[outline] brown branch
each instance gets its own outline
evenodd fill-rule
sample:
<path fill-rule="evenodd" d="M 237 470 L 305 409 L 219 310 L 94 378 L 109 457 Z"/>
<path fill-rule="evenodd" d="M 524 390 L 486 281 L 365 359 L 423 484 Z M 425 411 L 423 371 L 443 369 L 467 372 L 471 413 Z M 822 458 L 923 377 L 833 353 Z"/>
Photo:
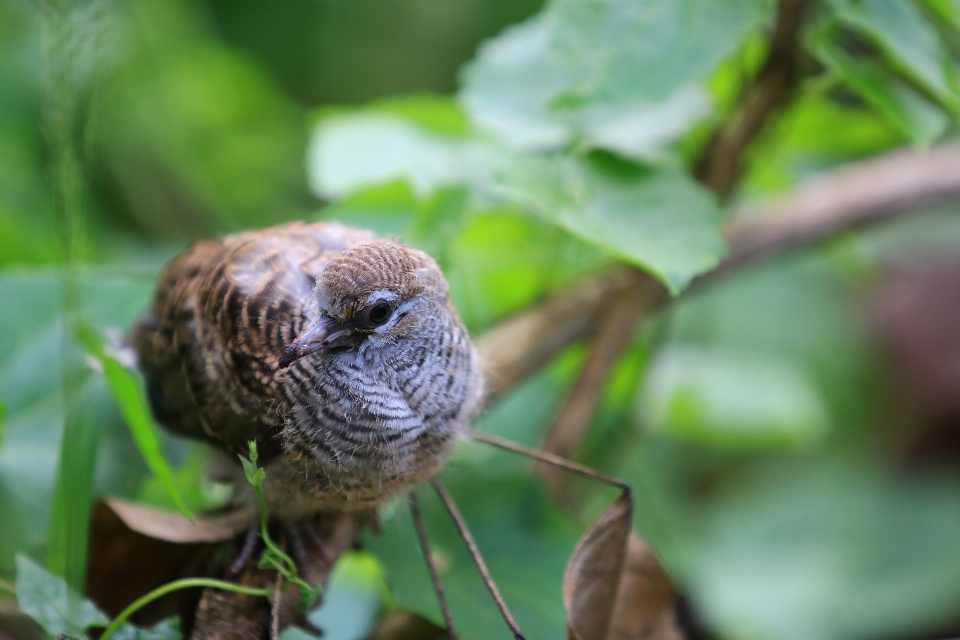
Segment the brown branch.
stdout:
<path fill-rule="evenodd" d="M 737 108 L 712 136 L 694 172 L 699 180 L 724 200 L 730 196 L 743 174 L 743 155 L 751 143 L 762 131 L 771 117 L 789 102 L 798 84 L 801 52 L 799 37 L 808 12 L 814 0 L 780 0 L 778 7 L 777 18 L 770 39 L 770 49 L 766 60 L 756 79 L 745 92 Z"/>
<path fill-rule="evenodd" d="M 625 290 L 605 309 L 588 357 L 564 403 L 548 430 L 543 445 L 544 450 L 565 458 L 571 457 L 580 447 L 600 399 L 611 371 L 633 339 L 635 325 L 667 297 L 667 291 L 659 282 L 634 270 L 632 286 Z M 562 501 L 566 498 L 569 476 L 554 466 L 538 463 L 537 468 L 555 499 Z"/>
<path fill-rule="evenodd" d="M 718 268 L 698 278 L 697 282 L 712 281 L 732 270 L 814 243 L 840 232 L 892 217 L 960 199 L 960 144 L 953 143 L 926 150 L 906 148 L 843 167 L 805 182 L 792 192 L 762 207 L 742 212 L 730 221 L 725 232 L 729 246 L 729 254 Z"/>

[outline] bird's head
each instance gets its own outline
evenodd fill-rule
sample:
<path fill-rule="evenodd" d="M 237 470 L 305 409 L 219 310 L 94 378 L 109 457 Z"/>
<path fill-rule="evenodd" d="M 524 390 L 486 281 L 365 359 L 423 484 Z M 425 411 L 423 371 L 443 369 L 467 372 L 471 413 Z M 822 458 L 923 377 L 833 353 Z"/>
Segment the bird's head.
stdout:
<path fill-rule="evenodd" d="M 285 350 L 279 360 L 278 367 L 282 369 L 303 357 L 319 351 L 358 348 L 367 342 L 385 345 L 395 344 L 414 334 L 426 324 L 435 325 L 438 314 L 455 314 L 448 302 L 448 286 L 436 262 L 426 254 L 395 242 L 382 241 L 353 247 L 334 256 L 323 269 L 313 291 L 316 317 Z"/>

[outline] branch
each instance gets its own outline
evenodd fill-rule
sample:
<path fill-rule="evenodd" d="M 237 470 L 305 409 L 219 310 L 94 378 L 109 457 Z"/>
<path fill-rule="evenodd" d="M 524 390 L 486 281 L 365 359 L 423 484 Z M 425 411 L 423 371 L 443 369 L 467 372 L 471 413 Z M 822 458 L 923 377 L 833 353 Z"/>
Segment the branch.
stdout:
<path fill-rule="evenodd" d="M 726 235 L 730 248 L 727 258 L 714 270 L 696 279 L 692 288 L 697 289 L 746 266 L 816 243 L 838 233 L 942 203 L 960 201 L 960 144 L 948 144 L 929 150 L 899 150 L 862 162 L 846 166 L 805 183 L 792 192 L 763 208 L 735 216 L 727 227 Z M 570 344 L 591 334 L 598 320 L 624 290 L 630 287 L 632 267 L 622 267 L 604 278 L 590 280 L 558 294 L 540 305 L 520 312 L 478 338 L 477 347 L 486 363 L 484 370 L 491 392 L 487 403 L 531 375 Z M 640 280 L 653 282 L 644 286 L 661 286 L 644 274 Z M 668 300 L 664 291 L 661 300 Z"/>
<path fill-rule="evenodd" d="M 744 211 L 729 222 L 725 233 L 730 248 L 729 255 L 717 269 L 698 278 L 696 282 L 711 281 L 731 270 L 813 243 L 840 232 L 896 216 L 960 199 L 960 144 L 953 143 L 927 150 L 903 149 L 843 167 L 805 182 L 791 193 L 757 209 Z"/>
<path fill-rule="evenodd" d="M 798 84 L 801 52 L 799 38 L 808 11 L 814 0 L 780 0 L 775 26 L 770 38 L 770 48 L 766 62 L 755 80 L 741 98 L 740 105 L 712 136 L 694 172 L 699 180 L 724 200 L 728 198 L 738 183 L 743 171 L 743 154 L 754 139 L 762 132 L 770 117 L 789 102 Z"/>

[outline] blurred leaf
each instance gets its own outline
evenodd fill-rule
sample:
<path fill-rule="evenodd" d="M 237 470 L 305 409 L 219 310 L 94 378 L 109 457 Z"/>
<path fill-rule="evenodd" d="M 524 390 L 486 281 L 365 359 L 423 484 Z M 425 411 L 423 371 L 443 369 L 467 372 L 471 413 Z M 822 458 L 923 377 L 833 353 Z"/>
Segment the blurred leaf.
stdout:
<path fill-rule="evenodd" d="M 64 580 L 46 571 L 24 554 L 18 554 L 16 561 L 17 569 L 16 582 L 17 600 L 19 608 L 37 622 L 51 635 L 65 634 L 69 636 L 84 637 L 86 628 L 107 626 L 109 620 L 94 604 L 70 591 Z"/>
<path fill-rule="evenodd" d="M 837 72 L 849 85 L 882 113 L 893 121 L 916 144 L 927 146 L 942 136 L 949 122 L 949 118 L 939 108 L 886 72 L 876 62 L 863 58 L 855 58 L 845 53 L 840 47 L 824 41 L 818 49 L 820 59 Z"/>
<path fill-rule="evenodd" d="M 829 414 L 817 390 L 802 370 L 788 360 L 769 355 L 752 354 L 748 351 L 729 351 L 694 349 L 674 346 L 656 356 L 638 404 L 645 424 L 654 430 L 712 445 L 799 447 L 808 446 L 825 437 L 829 427 Z"/>
<path fill-rule="evenodd" d="M 120 640 L 180 640 L 182 637 L 180 630 L 179 620 L 175 617 L 170 617 L 160 621 L 150 627 L 137 627 L 128 623 L 124 623 L 110 638 Z"/>
<path fill-rule="evenodd" d="M 470 115 L 480 125 L 491 130 L 512 146 L 525 149 L 554 149 L 576 141 L 638 157 L 656 157 L 662 145 L 679 137 L 691 123 L 710 112 L 706 97 L 699 85 L 723 59 L 739 46 L 744 35 L 764 22 L 772 3 L 762 0 L 731 3 L 719 1 L 607 0 L 585 4 L 567 0 L 555 0 L 538 16 L 503 33 L 485 44 L 466 71 L 462 97 Z"/>
<path fill-rule="evenodd" d="M 743 190 L 747 193 L 771 193 L 792 187 L 796 183 L 833 168 L 842 163 L 862 159 L 911 141 L 901 127 L 896 126 L 891 118 L 870 105 L 852 104 L 848 101 L 832 99 L 826 92 L 810 90 L 809 85 L 785 111 L 769 137 L 757 141 L 751 150 L 753 160 L 744 181 Z"/>
<path fill-rule="evenodd" d="M 225 507 L 229 502 L 233 494 L 233 487 L 226 483 L 216 482 L 210 478 L 208 461 L 211 449 L 204 444 L 194 440 L 190 440 L 186 459 L 174 470 L 174 479 L 182 499 L 190 511 L 202 513 L 216 510 Z M 137 495 L 138 502 L 161 508 L 177 509 L 176 503 L 159 478 L 151 476 L 144 480 Z"/>
<path fill-rule="evenodd" d="M 402 179 L 408 183 L 417 197 L 424 197 L 443 186 L 468 185 L 475 194 L 483 194 L 487 191 L 495 152 L 491 146 L 469 137 L 439 133 L 428 129 L 416 122 L 387 111 L 365 109 L 356 112 L 331 116 L 320 121 L 312 135 L 307 161 L 307 169 L 313 191 L 321 198 L 338 199 L 361 188 Z"/>
<path fill-rule="evenodd" d="M 82 593 L 85 582 L 89 524 L 93 498 L 95 470 L 102 428 L 101 417 L 109 413 L 109 397 L 101 380 L 92 379 L 86 381 L 83 388 L 73 397 L 66 419 L 60 446 L 60 460 L 54 488 L 48 537 L 47 566 L 52 572 L 63 577 L 71 589 Z"/>
<path fill-rule="evenodd" d="M 632 495 L 625 493 L 607 509 L 579 540 L 566 566 L 563 582 L 563 599 L 567 614 L 567 635 L 575 640 L 604 640 L 608 637 L 626 557 L 633 507 Z"/>
<path fill-rule="evenodd" d="M 684 173 L 678 170 L 663 169 L 649 170 L 601 156 L 570 158 L 559 156 L 532 156 L 520 159 L 497 177 L 497 192 L 507 198 L 523 205 L 548 220 L 642 268 L 661 280 L 674 295 L 682 290 L 694 276 L 715 266 L 726 251 L 720 229 L 721 217 L 713 197 Z"/>
<path fill-rule="evenodd" d="M 483 492 L 476 491 L 478 476 L 461 469 L 451 490 L 473 533 L 496 582 L 525 636 L 531 640 L 544 640 L 562 637 L 565 619 L 560 590 L 564 564 L 577 538 L 569 526 L 559 526 L 560 515 L 546 506 L 546 497 L 535 480 L 483 478 Z M 458 630 L 464 637 L 481 638 L 499 637 L 507 633 L 506 627 L 477 573 L 476 569 L 441 505 L 424 491 L 420 497 L 432 548 Z M 395 605 L 412 610 L 440 624 L 442 619 L 407 509 L 398 504 L 396 513 L 385 515 L 382 535 L 376 537 L 364 535 L 364 544 L 384 566 Z M 444 479 L 445 485 L 455 479 L 449 477 Z"/>
<path fill-rule="evenodd" d="M 956 118 L 960 112 L 960 97 L 957 90 L 957 76 L 942 42 L 934 26 L 928 23 L 914 2 L 898 0 L 831 0 L 831 6 L 840 20 L 857 30 L 876 44 L 884 53 L 891 64 L 932 96 Z"/>
<path fill-rule="evenodd" d="M 385 588 L 383 569 L 374 557 L 367 552 L 352 551 L 342 555 L 337 562 L 324 593 L 321 606 L 310 613 L 308 617 L 311 623 L 323 630 L 322 640 L 361 640 L 369 637 L 384 604 Z M 299 629 L 290 628 L 281 635 L 282 640 L 298 640 L 315 637 Z"/>
<path fill-rule="evenodd" d="M 60 367 L 62 335 L 59 316 L 62 294 L 60 273 L 53 269 L 5 272 L 0 273 L 0 300 L 4 301 L 4 310 L 0 315 L 0 397 L 7 410 L 3 441 L 0 447 L 0 550 L 0 571 L 12 574 L 15 554 L 22 551 L 42 556 L 47 537 L 54 478 L 57 474 L 59 443 L 63 434 L 64 410 L 60 387 Z M 127 455 L 132 445 L 129 434 L 102 388 L 94 384 L 84 392 L 104 395 L 101 400 L 91 399 L 90 408 L 99 407 L 100 413 L 90 416 L 99 432 L 100 449 L 95 474 L 95 492 L 129 495 L 136 490 L 146 470 L 138 456 Z M 148 300 L 149 284 L 136 278 L 104 270 L 81 272 L 80 289 L 81 315 L 97 323 L 125 327 Z"/>
<path fill-rule="evenodd" d="M 80 335 L 86 349 L 101 362 L 108 387 L 134 437 L 137 446 L 147 465 L 171 496 L 175 504 L 185 517 L 192 522 L 193 518 L 181 497 L 172 472 L 163 454 L 158 434 L 159 430 L 148 404 L 145 385 L 139 372 L 120 361 L 116 355 L 107 352 L 101 343 L 101 338 L 88 326 Z"/>
<path fill-rule="evenodd" d="M 960 477 L 954 475 L 911 479 L 850 458 L 821 463 L 785 466 L 782 461 L 750 476 L 710 506 L 698 546 L 698 559 L 686 583 L 709 624 L 725 637 L 791 640 L 847 640 L 870 637 L 904 637 L 950 624 L 960 612 L 955 596 L 960 590 L 960 566 L 944 560 L 960 555 L 960 501 Z"/>

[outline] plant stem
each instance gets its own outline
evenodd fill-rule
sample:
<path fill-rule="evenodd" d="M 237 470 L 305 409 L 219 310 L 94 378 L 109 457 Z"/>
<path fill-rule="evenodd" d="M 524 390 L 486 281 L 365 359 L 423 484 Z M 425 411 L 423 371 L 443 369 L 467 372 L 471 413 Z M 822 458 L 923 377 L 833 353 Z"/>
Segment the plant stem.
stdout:
<path fill-rule="evenodd" d="M 101 636 L 102 640 L 108 640 L 112 634 L 116 632 L 125 621 L 138 610 L 147 604 L 167 594 L 180 589 L 200 587 L 205 588 L 214 588 L 254 596 L 270 597 L 273 593 L 273 589 L 268 589 L 242 586 L 228 581 L 206 578 L 188 578 L 170 582 L 159 587 L 139 598 L 124 609 L 105 629 Z"/>

